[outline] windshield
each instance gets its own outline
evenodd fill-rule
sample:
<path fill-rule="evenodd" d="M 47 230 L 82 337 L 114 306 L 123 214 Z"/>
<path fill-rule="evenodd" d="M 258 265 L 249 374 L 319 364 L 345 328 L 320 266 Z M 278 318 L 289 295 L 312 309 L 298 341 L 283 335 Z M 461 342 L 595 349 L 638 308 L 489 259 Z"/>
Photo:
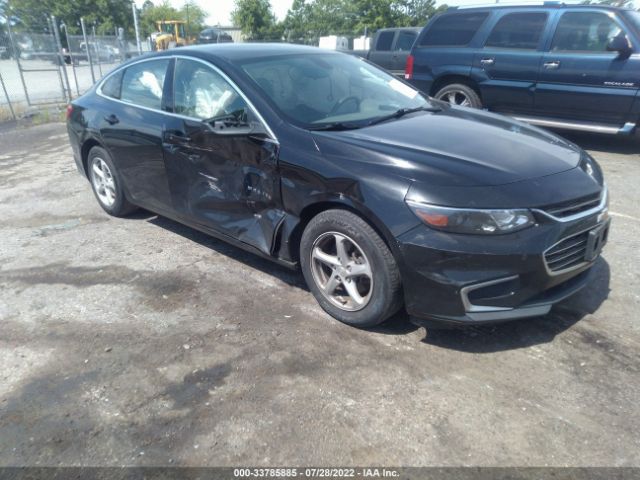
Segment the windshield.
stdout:
<path fill-rule="evenodd" d="M 329 124 L 346 122 L 361 126 L 377 118 L 387 116 L 401 109 L 412 109 L 431 106 L 426 98 L 417 90 L 394 77 L 358 58 L 345 54 L 319 53 L 286 55 L 253 60 L 242 64 L 242 68 L 259 86 L 266 96 L 272 100 L 284 116 L 288 117 L 292 122 L 306 128 L 315 128 Z"/>
<path fill-rule="evenodd" d="M 631 23 L 637 32 L 640 33 L 640 12 L 636 11 L 625 11 L 625 13 L 624 13 L 626 17 Z"/>

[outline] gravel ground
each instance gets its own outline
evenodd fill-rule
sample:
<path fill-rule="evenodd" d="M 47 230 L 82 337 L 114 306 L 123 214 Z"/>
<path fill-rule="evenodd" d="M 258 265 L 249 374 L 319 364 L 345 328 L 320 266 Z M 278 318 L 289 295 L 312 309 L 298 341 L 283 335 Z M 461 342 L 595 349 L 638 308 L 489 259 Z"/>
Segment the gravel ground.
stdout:
<path fill-rule="evenodd" d="M 358 330 L 333 321 L 316 304 L 299 275 L 168 220 L 144 212 L 127 219 L 109 218 L 98 206 L 86 181 L 76 173 L 63 124 L 48 125 L 0 132 L 0 465 L 425 465 L 640 466 L 640 270 L 640 140 L 572 134 L 572 139 L 592 152 L 604 168 L 612 195 L 613 232 L 588 287 L 545 317 L 498 326 L 449 331 L 417 329 L 402 314 L 374 330 Z"/>

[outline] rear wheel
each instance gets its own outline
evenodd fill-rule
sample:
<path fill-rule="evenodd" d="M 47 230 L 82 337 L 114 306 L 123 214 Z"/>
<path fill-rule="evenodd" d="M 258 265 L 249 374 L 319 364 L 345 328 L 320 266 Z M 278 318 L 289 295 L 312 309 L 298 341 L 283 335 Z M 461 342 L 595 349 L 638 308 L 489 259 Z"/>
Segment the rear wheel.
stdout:
<path fill-rule="evenodd" d="M 100 147 L 95 146 L 91 149 L 88 156 L 88 172 L 92 188 L 100 206 L 109 214 L 115 216 L 124 216 L 136 210 L 138 208 L 129 202 L 125 196 L 120 177 L 107 151 Z"/>
<path fill-rule="evenodd" d="M 300 257 L 302 270 L 307 284 L 322 308 L 335 318 L 350 325 L 366 327 L 381 323 L 398 310 L 401 305 L 401 288 L 400 275 L 393 256 L 384 242 L 371 226 L 358 216 L 346 210 L 329 210 L 319 214 L 311 220 L 304 232 L 301 240 Z"/>
<path fill-rule="evenodd" d="M 461 83 L 456 83 L 447 85 L 439 90 L 434 96 L 434 98 L 447 102 L 452 105 L 474 108 L 482 108 L 482 102 L 477 92 L 469 86 Z"/>

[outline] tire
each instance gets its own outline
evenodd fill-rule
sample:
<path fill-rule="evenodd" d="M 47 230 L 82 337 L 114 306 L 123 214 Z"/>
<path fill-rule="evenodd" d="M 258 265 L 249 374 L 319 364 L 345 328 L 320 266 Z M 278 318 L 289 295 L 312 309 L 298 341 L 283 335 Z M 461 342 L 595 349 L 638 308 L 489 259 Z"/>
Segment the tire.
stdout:
<path fill-rule="evenodd" d="M 346 324 L 359 327 L 369 327 L 379 324 L 398 311 L 402 304 L 401 281 L 399 270 L 391 252 L 382 239 L 370 225 L 357 215 L 346 210 L 332 209 L 320 213 L 309 222 L 302 235 L 300 247 L 300 261 L 303 274 L 310 290 L 320 305 L 329 315 Z M 339 240 L 344 249 L 339 251 L 337 244 Z M 360 298 L 361 304 L 357 303 L 353 298 Z M 342 251 L 340 263 L 335 261 L 340 257 Z M 356 296 L 351 295 L 355 288 Z"/>
<path fill-rule="evenodd" d="M 471 87 L 465 84 L 459 83 L 455 83 L 444 86 L 434 96 L 434 98 L 444 101 L 453 105 L 461 106 L 478 109 L 482 108 L 482 102 L 477 92 Z"/>
<path fill-rule="evenodd" d="M 97 146 L 91 149 L 88 156 L 87 167 L 87 171 L 90 183 L 95 196 L 100 206 L 109 214 L 113 216 L 120 217 L 125 216 L 139 208 L 129 202 L 123 190 L 121 178 L 110 156 L 106 150 Z"/>

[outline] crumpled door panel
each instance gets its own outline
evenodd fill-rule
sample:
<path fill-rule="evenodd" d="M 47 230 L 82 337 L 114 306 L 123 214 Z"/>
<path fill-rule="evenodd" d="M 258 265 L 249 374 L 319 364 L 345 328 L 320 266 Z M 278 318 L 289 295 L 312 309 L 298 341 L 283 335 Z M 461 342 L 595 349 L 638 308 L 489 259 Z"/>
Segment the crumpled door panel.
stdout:
<path fill-rule="evenodd" d="M 176 183 L 172 185 L 175 207 L 197 222 L 231 236 L 268 254 L 272 249 L 276 230 L 285 215 L 280 208 L 280 194 L 277 164 L 278 145 L 270 141 L 246 136 L 221 135 L 204 129 L 199 125 L 190 132 L 187 128 L 183 135 L 190 137 L 189 143 L 164 150 L 169 172 L 174 171 Z"/>

